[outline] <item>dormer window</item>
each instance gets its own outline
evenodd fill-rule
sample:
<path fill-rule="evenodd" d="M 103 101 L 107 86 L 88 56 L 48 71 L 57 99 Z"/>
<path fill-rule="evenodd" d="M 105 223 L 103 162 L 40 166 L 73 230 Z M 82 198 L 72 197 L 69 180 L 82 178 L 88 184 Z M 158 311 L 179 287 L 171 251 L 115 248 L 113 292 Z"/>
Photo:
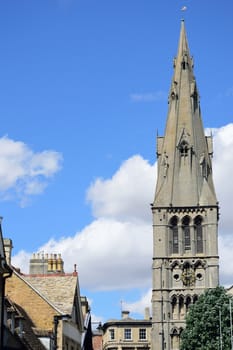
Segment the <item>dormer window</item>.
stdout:
<path fill-rule="evenodd" d="M 188 156 L 188 152 L 189 148 L 188 144 L 184 139 L 180 144 L 179 146 L 180 154 L 183 158 L 184 157 Z"/>
<path fill-rule="evenodd" d="M 182 64 L 182 69 L 185 70 L 188 65 L 188 57 L 186 53 L 185 53 L 183 57 Z"/>
<path fill-rule="evenodd" d="M 190 133 L 184 127 L 181 131 L 181 132 L 178 143 L 177 142 L 177 147 L 180 153 L 180 156 L 183 157 L 187 157 L 189 155 L 189 151 L 191 147 L 190 142 Z"/>
<path fill-rule="evenodd" d="M 211 170 L 210 171 L 210 167 L 206 160 L 204 153 L 203 153 L 200 158 L 200 163 L 202 175 L 207 180 Z"/>

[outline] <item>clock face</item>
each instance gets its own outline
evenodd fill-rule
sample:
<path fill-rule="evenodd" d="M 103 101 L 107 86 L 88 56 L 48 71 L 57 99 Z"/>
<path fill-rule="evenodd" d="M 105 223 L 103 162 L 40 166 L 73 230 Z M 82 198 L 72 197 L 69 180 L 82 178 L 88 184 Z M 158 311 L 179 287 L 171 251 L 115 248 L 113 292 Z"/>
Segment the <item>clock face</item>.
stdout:
<path fill-rule="evenodd" d="M 181 278 L 183 282 L 184 285 L 186 286 L 190 286 L 194 285 L 195 281 L 195 274 L 193 270 L 191 269 L 185 269 L 182 273 Z"/>

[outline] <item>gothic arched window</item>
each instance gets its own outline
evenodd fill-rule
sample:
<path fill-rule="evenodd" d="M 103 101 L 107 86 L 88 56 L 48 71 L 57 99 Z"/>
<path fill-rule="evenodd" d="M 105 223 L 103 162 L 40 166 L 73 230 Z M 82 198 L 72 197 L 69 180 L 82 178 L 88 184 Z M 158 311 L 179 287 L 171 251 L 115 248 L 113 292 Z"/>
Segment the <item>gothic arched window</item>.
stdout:
<path fill-rule="evenodd" d="M 172 349 L 179 349 L 180 341 L 179 342 L 180 338 L 180 337 L 178 329 L 174 328 L 171 331 L 171 343 Z"/>
<path fill-rule="evenodd" d="M 176 216 L 175 216 L 171 218 L 170 222 L 171 240 L 171 252 L 174 254 L 178 254 L 179 252 L 179 247 L 178 230 L 178 220 Z"/>
<path fill-rule="evenodd" d="M 196 253 L 203 253 L 203 230 L 202 221 L 203 221 L 201 216 L 197 216 L 194 221 L 194 226 L 196 242 Z"/>
<path fill-rule="evenodd" d="M 186 310 L 188 311 L 189 308 L 191 304 L 191 298 L 192 297 L 188 296 L 186 298 Z"/>
<path fill-rule="evenodd" d="M 191 245 L 190 228 L 190 218 L 187 216 L 185 216 L 182 221 L 182 229 L 183 235 L 184 247 L 184 251 L 188 251 L 191 250 Z"/>
<path fill-rule="evenodd" d="M 181 296 L 179 298 L 179 319 L 183 320 L 185 316 L 185 307 L 184 298 L 185 297 Z"/>
<path fill-rule="evenodd" d="M 173 296 L 171 301 L 172 309 L 172 319 L 178 319 L 178 312 L 179 312 L 178 308 L 177 297 L 175 296 Z"/>

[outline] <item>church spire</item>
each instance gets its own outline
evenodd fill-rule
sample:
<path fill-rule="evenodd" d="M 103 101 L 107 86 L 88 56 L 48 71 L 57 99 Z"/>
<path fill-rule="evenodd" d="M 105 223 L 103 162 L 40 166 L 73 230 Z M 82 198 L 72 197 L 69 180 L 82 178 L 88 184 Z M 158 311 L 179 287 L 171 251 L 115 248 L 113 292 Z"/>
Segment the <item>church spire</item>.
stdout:
<path fill-rule="evenodd" d="M 153 221 L 153 255 L 152 320 L 152 332 L 151 336 L 152 350 L 159 350 L 163 349 L 176 350 L 180 348 L 180 336 L 185 326 L 185 317 L 190 305 L 196 302 L 199 295 L 207 289 L 216 287 L 219 283 L 218 232 L 218 205 L 213 184 L 212 171 L 212 137 L 205 137 L 201 116 L 198 91 L 193 71 L 193 61 L 190 55 L 184 22 L 182 20 L 177 56 L 174 60 L 174 71 L 169 94 L 169 105 L 165 133 L 164 137 L 157 137 L 158 173 L 155 197 L 152 207 Z"/>
<path fill-rule="evenodd" d="M 204 129 L 202 123 L 199 102 L 199 96 L 193 71 L 193 60 L 190 55 L 184 22 L 182 19 L 177 55 L 173 62 L 174 70 L 169 96 L 169 107 L 166 126 L 165 137 L 157 137 L 158 175 L 154 206 L 161 207 L 165 207 L 174 206 L 178 207 L 204 205 L 217 205 L 217 202 L 212 177 L 212 166 L 211 162 L 212 150 L 212 138 L 204 136 Z"/>

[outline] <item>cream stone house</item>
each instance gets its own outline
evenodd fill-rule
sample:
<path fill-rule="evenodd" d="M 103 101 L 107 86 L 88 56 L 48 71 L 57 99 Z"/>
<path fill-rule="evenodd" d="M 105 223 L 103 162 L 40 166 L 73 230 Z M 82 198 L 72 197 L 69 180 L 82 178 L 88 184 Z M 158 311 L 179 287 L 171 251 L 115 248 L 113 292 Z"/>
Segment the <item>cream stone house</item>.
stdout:
<path fill-rule="evenodd" d="M 49 260 L 49 269 L 41 269 L 46 273 L 41 273 L 40 266 L 47 263 L 43 256 L 32 256 L 30 270 L 33 270 L 34 274 L 24 274 L 12 266 L 13 273 L 6 283 L 6 295 L 14 304 L 20 308 L 22 314 L 31 320 L 31 328 L 45 349 L 52 350 L 60 349 L 71 350 L 86 350 L 84 344 L 88 342 L 85 340 L 86 332 L 84 325 L 86 322 L 86 329 L 91 321 L 89 316 L 90 310 L 83 307 L 79 289 L 78 275 L 75 269 L 73 273 L 64 273 L 63 266 L 63 262 L 60 255 L 52 255 Z M 22 337 L 26 337 L 26 330 L 20 333 Z M 10 250 L 6 247 L 7 254 L 9 259 Z M 37 271 L 35 265 L 40 267 Z M 83 312 L 85 308 L 85 315 Z"/>
<path fill-rule="evenodd" d="M 119 320 L 110 320 L 103 324 L 102 331 L 103 329 L 103 350 L 149 350 L 151 347 L 151 321 L 148 309 L 145 314 L 145 318 L 141 320 L 142 319 L 134 319 L 130 317 L 128 311 L 122 311 L 122 318 Z"/>

